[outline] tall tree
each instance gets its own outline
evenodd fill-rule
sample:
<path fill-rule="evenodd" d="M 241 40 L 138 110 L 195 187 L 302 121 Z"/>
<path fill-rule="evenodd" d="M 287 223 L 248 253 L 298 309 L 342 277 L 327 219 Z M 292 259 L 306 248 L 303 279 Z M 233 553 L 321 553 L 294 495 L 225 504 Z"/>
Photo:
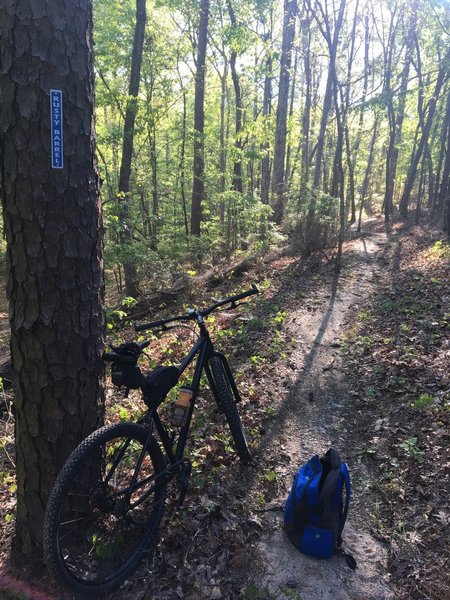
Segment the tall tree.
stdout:
<path fill-rule="evenodd" d="M 312 80 L 311 57 L 311 29 L 310 31 L 311 19 L 307 14 L 301 21 L 301 44 L 304 67 L 305 89 L 305 97 L 301 125 L 301 163 L 300 202 L 303 203 L 306 198 L 308 182 L 309 182 L 309 160 L 310 122 L 312 95 Z"/>
<path fill-rule="evenodd" d="M 448 50 L 446 55 L 441 61 L 433 93 L 428 102 L 427 111 L 427 116 L 422 125 L 422 134 L 415 150 L 408 168 L 407 178 L 400 203 L 400 213 L 403 217 L 407 216 L 409 201 L 413 187 L 417 172 L 417 168 L 419 164 L 422 154 L 427 143 L 433 120 L 437 102 L 443 84 L 448 74 L 450 55 L 450 50 Z"/>
<path fill-rule="evenodd" d="M 269 20 L 269 24 L 263 36 L 263 40 L 266 54 L 265 59 L 262 114 L 264 120 L 264 126 L 267 127 L 267 121 L 271 113 L 272 107 L 272 82 L 273 76 L 272 71 L 273 67 L 272 44 L 273 16 L 273 9 L 271 6 Z M 270 145 L 266 135 L 266 138 L 261 145 L 262 158 L 261 163 L 261 203 L 269 205 L 270 187 Z"/>
<path fill-rule="evenodd" d="M 439 182 L 437 196 L 433 208 L 433 212 L 436 212 L 436 209 L 443 214 L 443 220 L 444 230 L 446 230 L 450 239 L 450 90 L 449 88 L 447 98 L 445 115 L 444 118 L 444 125 L 442 131 L 442 143 L 440 147 L 443 164 L 442 177 Z"/>
<path fill-rule="evenodd" d="M 96 427 L 101 419 L 103 327 L 102 226 L 94 150 L 92 36 L 91 0 L 38 3 L 30 0 L 3 3 L 0 9 L 2 32 L 0 39 L 0 128 L 2 196 L 7 243 L 8 281 L 12 362 L 15 373 L 17 508 L 15 550 L 21 556 L 39 555 L 44 508 L 57 472 L 76 444 Z"/>
<path fill-rule="evenodd" d="M 320 182 L 323 154 L 325 143 L 325 134 L 330 111 L 333 103 L 333 82 L 336 78 L 336 63 L 339 38 L 343 22 L 346 4 L 345 0 L 340 1 L 339 9 L 334 23 L 319 0 L 316 0 L 314 8 L 311 4 L 311 0 L 307 0 L 309 8 L 327 44 L 329 55 L 329 61 L 326 86 L 323 103 L 317 146 L 315 154 L 315 164 L 313 182 L 313 187 L 318 188 Z"/>
<path fill-rule="evenodd" d="M 201 232 L 202 212 L 202 205 L 205 195 L 204 168 L 204 124 L 205 120 L 204 111 L 205 82 L 206 62 L 206 53 L 208 29 L 209 11 L 209 0 L 201 0 L 196 66 L 195 85 L 194 124 L 194 159 L 192 200 L 191 209 L 191 234 L 195 236 L 199 237 Z"/>
<path fill-rule="evenodd" d="M 141 69 L 146 19 L 146 0 L 136 0 L 136 19 L 131 64 L 131 68 L 129 84 L 129 95 L 125 114 L 123 140 L 122 155 L 118 187 L 123 231 L 121 240 L 128 249 L 125 253 L 124 266 L 124 271 L 126 292 L 128 296 L 135 297 L 139 296 L 137 271 L 135 262 L 129 249 L 132 242 L 133 226 L 130 211 L 130 181 L 133 150 L 135 121 L 138 107 L 138 98 L 141 75 Z"/>
<path fill-rule="evenodd" d="M 320 0 L 316 0 L 314 8 L 311 4 L 311 0 L 307 0 L 309 9 L 319 28 L 328 48 L 329 60 L 327 79 L 315 156 L 315 162 L 313 182 L 314 194 L 316 194 L 321 178 L 321 170 L 325 144 L 325 135 L 330 111 L 337 94 L 337 71 L 336 63 L 339 38 L 344 18 L 346 4 L 345 0 L 341 0 L 335 20 L 327 13 L 327 5 L 323 6 Z M 305 234 L 305 253 L 310 254 L 313 249 L 314 243 L 312 231 L 315 214 L 315 200 L 310 202 L 307 216 Z M 341 178 L 341 183 L 343 187 L 343 174 L 341 157 L 335 158 L 335 163 L 340 166 L 334 170 Z M 339 129 L 339 143 L 343 144 Z M 343 203 L 341 197 L 339 205 Z M 339 110 L 336 102 L 335 107 Z"/>
<path fill-rule="evenodd" d="M 233 84 L 235 95 L 235 149 L 236 153 L 233 166 L 233 189 L 239 193 L 243 193 L 242 170 L 242 151 L 241 132 L 243 124 L 243 107 L 240 80 L 236 67 L 237 52 L 232 43 L 232 48 L 229 62 Z M 235 31 L 237 27 L 237 22 L 234 10 L 230 0 L 227 0 L 227 7 L 231 25 Z"/>
<path fill-rule="evenodd" d="M 405 52 L 398 95 L 399 99 L 396 114 L 394 104 L 394 91 L 391 86 L 392 72 L 392 58 L 393 52 L 392 47 L 388 49 L 389 62 L 387 66 L 390 72 L 386 72 L 386 88 L 388 95 L 389 137 L 388 153 L 386 159 L 386 183 L 384 200 L 385 212 L 385 218 L 389 221 L 389 216 L 392 211 L 395 179 L 396 178 L 399 148 L 401 141 L 402 132 L 410 67 L 413 54 L 415 30 L 416 30 L 418 0 L 412 2 L 405 42 Z M 394 30 L 392 30 L 392 39 L 389 43 L 394 46 Z"/>
<path fill-rule="evenodd" d="M 297 0 L 284 0 L 284 13 L 282 47 L 280 59 L 280 72 L 278 98 L 273 165 L 272 184 L 272 204 L 274 212 L 274 221 L 279 224 L 283 217 L 284 212 L 285 190 L 285 163 L 287 128 L 287 120 L 290 74 L 292 48 L 295 35 L 295 22 L 297 14 Z"/>

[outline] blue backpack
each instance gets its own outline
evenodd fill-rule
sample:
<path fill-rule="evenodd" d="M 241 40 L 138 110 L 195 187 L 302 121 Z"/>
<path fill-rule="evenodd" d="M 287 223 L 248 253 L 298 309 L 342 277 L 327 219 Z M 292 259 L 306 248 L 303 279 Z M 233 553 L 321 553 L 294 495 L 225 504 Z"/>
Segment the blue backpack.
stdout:
<path fill-rule="evenodd" d="M 304 465 L 300 469 L 294 478 L 292 487 L 284 508 L 284 525 L 288 535 L 294 546 L 303 553 L 321 558 L 329 558 L 336 553 L 344 554 L 348 564 L 352 569 L 356 568 L 356 562 L 352 557 L 341 550 L 343 528 L 347 517 L 350 499 L 350 478 L 348 469 L 335 449 L 330 449 L 321 459 L 316 454 Z"/>

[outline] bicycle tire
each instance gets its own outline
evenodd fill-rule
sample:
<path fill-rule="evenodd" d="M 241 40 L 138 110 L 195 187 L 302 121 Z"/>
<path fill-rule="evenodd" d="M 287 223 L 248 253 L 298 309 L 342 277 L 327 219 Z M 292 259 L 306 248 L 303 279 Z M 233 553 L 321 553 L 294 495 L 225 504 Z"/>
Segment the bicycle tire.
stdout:
<path fill-rule="evenodd" d="M 120 422 L 95 431 L 80 444 L 69 457 L 57 478 L 49 499 L 44 520 L 43 533 L 44 557 L 51 573 L 76 593 L 86 596 L 99 596 L 115 589 L 136 569 L 142 557 L 153 550 L 164 507 L 167 491 L 167 481 L 163 474 L 166 470 L 166 460 L 155 438 L 151 436 L 136 479 L 136 484 L 130 494 L 130 484 L 140 452 L 148 438 L 148 431 L 140 425 Z"/>
<path fill-rule="evenodd" d="M 210 360 L 209 363 L 217 394 L 216 400 L 220 410 L 224 413 L 226 419 L 232 436 L 235 448 L 242 463 L 248 464 L 252 459 L 245 433 L 236 405 L 230 384 L 228 380 L 228 376 L 219 357 L 214 355 Z"/>

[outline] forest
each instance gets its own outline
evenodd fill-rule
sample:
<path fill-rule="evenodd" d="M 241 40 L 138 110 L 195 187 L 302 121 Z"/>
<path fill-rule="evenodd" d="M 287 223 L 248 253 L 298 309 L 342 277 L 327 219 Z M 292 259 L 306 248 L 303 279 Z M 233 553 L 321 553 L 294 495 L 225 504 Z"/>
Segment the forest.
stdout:
<path fill-rule="evenodd" d="M 106 265 L 112 270 L 119 289 L 134 297 L 141 281 L 161 281 L 169 265 L 191 260 L 209 263 L 252 249 L 256 251 L 288 234 L 305 254 L 334 244 L 349 222 L 360 224 L 364 217 L 382 212 L 387 222 L 397 210 L 404 217 L 412 210 L 418 222 L 423 207 L 443 221 L 447 195 L 449 165 L 446 155 L 450 111 L 448 81 L 448 7 L 445 2 L 303 2 L 217 2 L 157 4 L 101 1 L 94 3 L 97 144 L 106 228 Z M 137 272 L 127 275 L 127 264 L 133 264 Z"/>
<path fill-rule="evenodd" d="M 4 234 L 0 244 L 0 594 L 1 600 L 70 600 L 87 595 L 122 600 L 289 600 L 443 600 L 449 596 L 450 382 L 449 378 L 450 182 L 450 4 L 443 0 L 0 0 L 0 193 Z M 295 474 L 305 460 L 336 446 L 350 469 L 353 489 L 344 543 L 359 564 L 353 572 L 339 556 L 317 562 L 296 550 L 283 531 L 282 511 Z M 119 492 L 119 466 L 129 487 Z M 185 327 L 173 328 L 175 314 Z M 149 390 L 161 400 L 152 406 Z"/>

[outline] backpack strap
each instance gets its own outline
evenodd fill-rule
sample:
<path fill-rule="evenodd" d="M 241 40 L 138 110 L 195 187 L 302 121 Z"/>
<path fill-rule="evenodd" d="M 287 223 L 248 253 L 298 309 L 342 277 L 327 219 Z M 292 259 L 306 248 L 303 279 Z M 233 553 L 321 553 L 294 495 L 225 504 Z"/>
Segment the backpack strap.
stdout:
<path fill-rule="evenodd" d="M 344 504 L 340 520 L 339 527 L 336 553 L 344 557 L 349 568 L 353 570 L 357 569 L 357 562 L 351 554 L 347 553 L 341 548 L 342 542 L 342 532 L 347 518 L 351 494 L 351 488 L 349 471 L 345 463 L 342 463 L 341 468 L 341 472 L 344 480 L 346 495 Z"/>
<path fill-rule="evenodd" d="M 309 489 L 314 480 L 318 482 L 316 477 L 322 473 L 322 467 L 320 461 L 317 455 L 315 455 L 307 463 L 311 473 L 308 480 L 304 485 L 300 499 L 293 504 L 292 524 L 287 531 L 290 538 L 296 547 L 299 547 L 302 536 L 308 520 L 308 495 Z"/>
<path fill-rule="evenodd" d="M 348 513 L 351 494 L 351 490 L 350 477 L 348 469 L 345 463 L 342 463 L 341 468 L 341 473 L 343 477 L 345 486 L 346 494 L 344 505 L 339 524 L 337 544 L 339 548 L 342 543 L 342 533 L 347 517 Z"/>

